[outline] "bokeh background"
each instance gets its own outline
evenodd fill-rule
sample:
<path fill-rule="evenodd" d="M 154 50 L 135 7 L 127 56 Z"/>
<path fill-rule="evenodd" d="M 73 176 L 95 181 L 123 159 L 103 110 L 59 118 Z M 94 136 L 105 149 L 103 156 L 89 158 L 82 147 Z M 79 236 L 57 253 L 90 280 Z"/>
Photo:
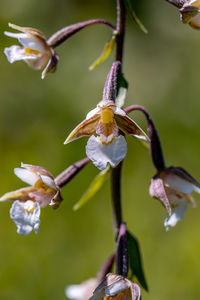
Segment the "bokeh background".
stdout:
<path fill-rule="evenodd" d="M 88 67 L 100 54 L 105 43 L 110 37 L 110 30 L 102 25 L 96 25 L 78 33 L 57 49 L 60 59 L 57 72 L 41 81 L 39 71 L 31 71 L 23 61 L 10 65 L 3 54 L 3 48 L 12 45 L 13 40 L 3 35 L 3 31 L 8 30 L 7 23 L 36 27 L 43 31 L 47 37 L 57 30 L 69 24 L 92 18 L 103 18 L 115 22 L 115 1 L 75 0 L 1 0 L 0 25 L 0 47 L 1 51 L 0 64 L 0 185 L 0 194 L 22 187 L 23 183 L 13 174 L 13 168 L 19 166 L 21 162 L 42 165 L 56 175 L 69 165 L 85 156 L 84 150 L 86 139 L 82 139 L 66 146 L 62 144 L 69 133 L 101 99 L 102 91 L 105 79 L 114 58 L 114 55 L 92 72 L 88 72 Z M 114 249 L 111 214 L 109 181 L 93 199 L 78 212 L 73 212 L 72 207 L 80 198 L 97 172 L 94 166 L 89 165 L 68 185 L 61 191 L 65 199 L 58 210 L 54 211 L 49 207 L 42 210 L 40 231 L 37 236 L 33 233 L 26 237 L 17 235 L 15 225 L 9 217 L 10 203 L 2 203 L 0 209 L 0 300 L 45 300 L 66 299 L 64 289 L 69 284 L 78 283 L 90 277 L 94 277 L 103 261 Z M 151 114 L 159 131 L 168 164 L 184 166 L 195 178 L 200 179 L 200 98 L 200 32 L 180 23 L 178 11 L 163 0 L 137 0 L 135 4 L 135 9 L 150 32 L 144 35 L 132 21 L 128 18 L 124 63 L 124 72 L 129 84 L 127 104 L 139 104 L 145 106 Z M 132 138 L 128 137 L 128 154 L 124 164 L 123 179 L 123 195 L 124 217 L 130 229 L 139 238 L 145 271 L 150 291 L 143 293 L 143 300 L 173 300 L 200 299 L 200 208 L 189 208 L 183 221 L 166 233 L 163 224 L 166 213 L 158 201 L 150 198 L 148 191 L 150 179 L 155 172 L 147 150 Z M 134 113 L 133 117 L 146 129 L 146 123 L 140 113 Z M 198 205 L 200 196 L 196 195 Z"/>

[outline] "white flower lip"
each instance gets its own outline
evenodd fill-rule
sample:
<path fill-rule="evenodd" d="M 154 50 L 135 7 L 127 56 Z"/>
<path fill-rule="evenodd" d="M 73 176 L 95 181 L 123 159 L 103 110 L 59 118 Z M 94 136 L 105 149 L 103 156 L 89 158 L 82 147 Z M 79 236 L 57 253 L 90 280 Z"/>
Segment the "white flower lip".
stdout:
<path fill-rule="evenodd" d="M 115 167 L 123 160 L 126 155 L 127 151 L 127 146 L 125 138 L 121 135 L 115 138 L 113 142 L 109 144 L 102 144 L 99 138 L 92 135 L 89 139 L 86 146 L 86 153 L 88 157 L 94 164 L 98 169 L 102 170 L 106 168 L 108 163 L 109 164 L 113 167 Z"/>
<path fill-rule="evenodd" d="M 24 203 L 19 201 L 19 200 L 15 200 L 17 201 L 14 201 L 12 206 L 10 210 L 10 216 L 12 220 L 13 220 L 17 227 L 17 232 L 21 235 L 26 235 L 30 234 L 33 229 L 35 233 L 38 233 L 39 229 L 40 221 L 40 208 L 39 204 L 30 200 L 29 200 Z"/>
<path fill-rule="evenodd" d="M 169 226 L 174 227 L 177 223 L 179 221 L 183 219 L 185 211 L 186 211 L 188 204 L 187 200 L 184 201 L 175 208 L 172 210 L 172 214 L 165 219 L 164 224 L 164 225 L 166 229 L 166 231 L 169 231 Z"/>

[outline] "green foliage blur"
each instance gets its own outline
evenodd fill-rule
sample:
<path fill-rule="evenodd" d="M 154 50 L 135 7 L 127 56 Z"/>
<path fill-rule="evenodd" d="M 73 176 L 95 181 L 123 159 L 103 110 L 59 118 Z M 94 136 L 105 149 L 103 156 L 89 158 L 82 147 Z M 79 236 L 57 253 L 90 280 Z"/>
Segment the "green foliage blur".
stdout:
<path fill-rule="evenodd" d="M 105 79 L 115 55 L 91 72 L 87 69 L 99 55 L 111 35 L 110 29 L 102 25 L 96 25 L 80 32 L 55 50 L 60 56 L 57 73 L 48 75 L 42 82 L 40 71 L 33 71 L 23 62 L 9 64 L 2 50 L 18 41 L 2 35 L 4 30 L 9 31 L 8 22 L 23 26 L 30 26 L 40 29 L 48 37 L 57 30 L 67 25 L 93 18 L 104 18 L 114 22 L 116 17 L 115 1 L 74 0 L 1 0 L 0 23 L 1 34 L 0 45 L 0 91 L 1 95 L 0 116 L 0 194 L 25 186 L 13 173 L 13 168 L 19 166 L 21 162 L 45 166 L 55 175 L 76 161 L 85 157 L 86 137 L 68 145 L 62 145 L 69 133 L 101 99 Z M 77 212 L 72 212 L 72 207 L 80 198 L 98 171 L 93 165 L 88 165 L 74 180 L 62 190 L 64 200 L 59 209 L 55 211 L 50 207 L 42 210 L 40 231 L 38 235 L 32 233 L 26 237 L 19 236 L 16 232 L 16 227 L 9 216 L 10 203 L 2 203 L 0 209 L 0 300 L 45 300 L 66 299 L 64 289 L 68 284 L 77 283 L 95 276 L 102 263 L 114 250 L 109 183 L 89 202 Z M 124 62 L 124 74 L 130 85 L 126 104 L 140 104 L 148 109 L 159 131 L 168 165 L 178 165 L 183 167 L 200 181 L 200 83 L 200 32 L 180 23 L 178 11 L 164 0 L 138 0 L 135 4 L 136 11 L 149 31 L 148 35 L 143 34 L 135 24 L 128 17 Z M 200 299 L 200 208 L 189 208 L 183 221 L 166 233 L 163 224 L 166 212 L 158 201 L 150 198 L 148 191 L 150 179 L 155 173 L 148 151 L 132 138 L 128 137 L 128 154 L 125 160 L 123 174 L 123 213 L 129 229 L 138 237 L 142 254 L 144 267 L 149 287 L 149 293 L 143 292 L 143 300 L 173 300 Z M 146 130 L 146 123 L 140 112 L 130 115 Z M 197 194 L 197 206 L 200 199 Z"/>

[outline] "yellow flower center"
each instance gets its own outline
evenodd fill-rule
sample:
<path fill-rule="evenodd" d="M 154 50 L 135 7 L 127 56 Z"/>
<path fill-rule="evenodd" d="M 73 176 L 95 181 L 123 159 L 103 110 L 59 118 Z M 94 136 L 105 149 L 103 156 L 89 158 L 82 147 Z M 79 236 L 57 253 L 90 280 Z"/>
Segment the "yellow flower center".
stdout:
<path fill-rule="evenodd" d="M 28 48 L 25 48 L 25 51 L 27 55 L 28 55 L 32 54 L 37 55 L 41 53 L 39 51 Z"/>
<path fill-rule="evenodd" d="M 114 122 L 113 121 L 114 117 L 114 113 L 112 109 L 105 107 L 107 108 L 103 108 L 101 114 L 101 119 L 102 123 L 106 124 Z"/>
<path fill-rule="evenodd" d="M 35 208 L 35 206 L 31 207 L 33 208 L 28 209 L 24 209 L 26 212 L 31 213 Z"/>

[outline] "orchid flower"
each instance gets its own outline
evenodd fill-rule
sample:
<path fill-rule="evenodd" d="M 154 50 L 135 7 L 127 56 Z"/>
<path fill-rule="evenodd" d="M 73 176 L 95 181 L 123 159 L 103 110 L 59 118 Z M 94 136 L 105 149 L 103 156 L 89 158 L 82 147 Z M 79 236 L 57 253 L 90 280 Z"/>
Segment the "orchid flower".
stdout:
<path fill-rule="evenodd" d="M 151 181 L 150 186 L 150 195 L 155 198 L 161 201 L 168 211 L 168 215 L 164 222 L 164 225 L 167 231 L 169 230 L 169 226 L 175 226 L 178 221 L 182 219 L 189 203 L 191 203 L 194 208 L 196 205 L 194 198 L 190 195 L 193 190 L 200 194 L 200 184 L 187 172 L 183 169 L 179 167 L 170 167 L 159 172 L 155 175 Z"/>
<path fill-rule="evenodd" d="M 139 300 L 140 298 L 140 289 L 138 285 L 132 282 L 126 278 L 122 276 L 110 273 L 108 274 L 107 274 L 105 278 L 95 290 L 92 297 L 88 300 L 124 300 L 122 299 L 131 300 Z"/>
<path fill-rule="evenodd" d="M 32 229 L 37 233 L 39 229 L 40 219 L 39 221 L 40 212 L 40 208 L 44 208 L 48 205 L 52 205 L 54 209 L 57 208 L 62 200 L 60 195 L 60 191 L 59 187 L 55 183 L 54 178 L 51 173 L 44 168 L 40 166 L 30 165 L 26 164 L 22 164 L 20 168 L 15 168 L 14 171 L 15 175 L 19 177 L 23 181 L 32 186 L 27 187 L 14 191 L 4 194 L 0 199 L 0 201 L 12 201 L 13 203 L 10 212 L 11 219 L 14 221 L 17 226 L 17 232 L 22 235 L 26 235 L 30 233 Z"/>
<path fill-rule="evenodd" d="M 121 63 L 117 61 L 113 63 L 113 64 L 107 77 L 103 93 L 103 100 L 98 103 L 97 107 L 88 113 L 85 120 L 78 125 L 70 134 L 67 138 L 65 144 L 84 136 L 90 136 L 86 148 L 86 153 L 88 157 L 98 169 L 102 170 L 106 168 L 108 164 L 115 168 L 125 157 L 127 152 L 127 145 L 124 134 L 128 134 L 148 143 L 149 139 L 142 129 L 131 119 L 126 114 L 122 109 L 117 106 L 115 102 L 116 98 L 117 75 L 121 72 Z M 97 136 L 94 135 L 96 132 Z"/>
<path fill-rule="evenodd" d="M 120 130 L 126 133 L 144 141 L 148 143 L 148 138 L 141 128 L 131 119 L 129 118 L 123 110 L 116 106 L 113 101 L 101 101 L 97 106 L 97 107 L 88 113 L 85 120 L 78 125 L 70 134 L 66 140 L 65 144 L 84 136 L 91 136 L 87 143 L 86 149 L 86 153 L 89 159 L 93 162 L 95 166 L 101 170 L 105 169 L 109 163 L 113 167 L 115 167 L 123 160 L 126 155 L 127 151 L 127 146 L 126 141 L 124 137 L 120 132 Z M 94 136 L 95 132 L 98 136 Z"/>
<path fill-rule="evenodd" d="M 36 29 L 27 27 L 22 27 L 9 23 L 9 27 L 14 29 L 20 31 L 20 33 L 4 32 L 4 34 L 8 36 L 13 38 L 17 38 L 19 42 L 22 46 L 14 45 L 10 47 L 4 49 L 4 52 L 9 62 L 12 63 L 16 61 L 23 60 L 32 68 L 38 70 L 42 69 L 46 65 L 42 73 L 42 80 L 48 72 L 54 72 L 58 61 L 58 57 L 53 50 L 47 43 L 45 38 L 42 32 Z"/>

